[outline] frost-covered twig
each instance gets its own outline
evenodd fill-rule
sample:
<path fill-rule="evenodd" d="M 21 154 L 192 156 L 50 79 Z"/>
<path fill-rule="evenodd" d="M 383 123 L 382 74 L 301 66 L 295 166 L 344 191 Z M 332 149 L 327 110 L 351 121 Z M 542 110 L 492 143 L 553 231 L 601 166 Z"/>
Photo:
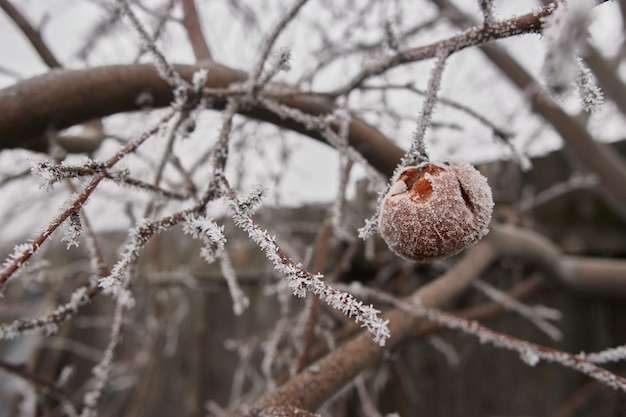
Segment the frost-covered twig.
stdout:
<path fill-rule="evenodd" d="M 545 333 L 553 340 L 558 341 L 562 339 L 562 334 L 560 330 L 547 320 L 547 315 L 551 318 L 561 319 L 560 312 L 544 307 L 534 308 L 526 305 L 511 297 L 484 281 L 480 280 L 476 280 L 471 284 L 476 288 L 493 300 L 503 304 L 507 309 L 515 312 L 527 319 L 539 329 Z"/>
<path fill-rule="evenodd" d="M 130 307 L 135 303 L 129 291 L 125 287 L 124 283 L 129 269 L 137 260 L 144 246 L 154 235 L 162 232 L 183 221 L 185 217 L 194 211 L 198 210 L 197 206 L 196 208 L 190 209 L 167 216 L 157 221 L 151 221 L 144 219 L 138 222 L 134 228 L 130 230 L 126 245 L 122 254 L 107 276 L 99 279 L 98 286 L 102 289 L 104 294 L 110 294 Z"/>
<path fill-rule="evenodd" d="M 163 54 L 156 45 L 153 38 L 149 35 L 131 8 L 127 0 L 116 0 L 123 12 L 129 19 L 133 28 L 139 36 L 143 44 L 143 47 L 149 51 L 156 60 L 155 66 L 162 78 L 173 88 L 180 92 L 186 90 L 189 86 L 187 82 L 182 78 Z"/>
<path fill-rule="evenodd" d="M 604 96 L 602 90 L 599 88 L 594 79 L 590 69 L 586 66 L 583 60 L 579 58 L 577 61 L 579 69 L 575 82 L 577 87 L 582 109 L 587 112 L 593 112 L 601 106 L 604 100 Z"/>
<path fill-rule="evenodd" d="M 123 284 L 129 267 L 136 261 L 145 245 L 153 236 L 197 215 L 204 210 L 207 203 L 217 198 L 218 194 L 213 184 L 209 184 L 205 193 L 195 206 L 189 208 L 164 217 L 158 220 L 152 221 L 145 219 L 138 222 L 135 227 L 129 232 L 128 241 L 122 254 L 107 276 L 100 279 L 98 284 L 105 294 L 110 294 L 117 298 L 125 299 L 127 303 L 132 304 L 133 301 L 128 291 L 125 290 Z"/>
<path fill-rule="evenodd" d="M 570 192 L 580 189 L 584 189 L 593 187 L 599 184 L 600 181 L 597 175 L 593 174 L 573 174 L 568 180 L 554 185 L 532 196 L 525 198 L 518 203 L 518 210 L 521 212 L 527 212 L 550 201 Z"/>
<path fill-rule="evenodd" d="M 290 70 L 291 52 L 288 48 L 282 48 L 274 54 L 272 58 L 269 63 L 269 67 L 254 86 L 255 90 L 260 90 L 262 88 L 275 77 L 278 73 L 282 71 L 287 72 Z"/>
<path fill-rule="evenodd" d="M 552 3 L 537 11 L 505 20 L 496 22 L 488 26 L 476 26 L 466 30 L 462 33 L 431 44 L 406 50 L 401 50 L 396 54 L 366 66 L 344 86 L 329 93 L 334 98 L 345 94 L 360 86 L 367 79 L 383 73 L 389 69 L 408 63 L 420 61 L 438 56 L 444 50 L 451 54 L 466 48 L 486 43 L 490 41 L 514 36 L 524 33 L 540 32 L 542 24 L 542 19 L 552 13 L 555 8 Z"/>
<path fill-rule="evenodd" d="M 9 324 L 0 324 L 0 340 L 8 340 L 23 336 L 25 332 L 37 329 L 41 329 L 47 334 L 52 334 L 57 331 L 58 325 L 74 315 L 79 309 L 90 301 L 95 296 L 98 291 L 96 287 L 91 286 L 81 287 L 72 294 L 68 303 L 59 306 L 52 312 L 42 317 L 33 319 L 18 319 Z"/>
<path fill-rule="evenodd" d="M 585 45 L 589 26 L 593 12 L 594 2 L 590 0 L 579 0 L 577 1 L 557 2 L 558 6 L 555 11 L 544 19 L 543 30 L 542 34 L 547 47 L 543 69 L 547 83 L 551 90 L 557 92 L 562 92 L 572 86 L 579 72 L 578 56 Z"/>
<path fill-rule="evenodd" d="M 399 173 L 408 166 L 413 166 L 429 160 L 425 140 L 425 134 L 430 125 L 434 109 L 437 102 L 437 93 L 440 87 L 443 72 L 448 54 L 448 50 L 441 50 L 437 56 L 437 60 L 429 78 L 427 94 L 418 120 L 416 129 L 413 135 L 411 145 L 397 166 L 391 178 L 396 178 Z M 374 235 L 378 227 L 378 220 L 380 213 L 380 203 L 391 187 L 391 183 L 388 183 L 384 190 L 379 195 L 375 210 L 371 217 L 365 221 L 365 225 L 359 229 L 359 238 L 366 239 Z"/>
<path fill-rule="evenodd" d="M 91 181 L 64 211 L 59 215 L 47 226 L 45 230 L 36 237 L 29 244 L 18 245 L 19 251 L 5 261 L 2 271 L 0 271 L 0 291 L 4 287 L 5 283 L 38 249 L 47 239 L 71 214 L 80 210 L 90 196 L 105 176 L 105 171 L 103 171 L 95 176 Z M 145 131 L 126 145 L 105 163 L 106 168 L 110 169 L 124 157 L 133 151 L 159 130 L 162 125 L 170 119 L 178 112 L 178 108 L 174 107 L 161 118 L 156 124 Z"/>
<path fill-rule="evenodd" d="M 523 340 L 495 331 L 484 326 L 475 321 L 464 319 L 434 308 L 427 308 L 423 306 L 398 299 L 388 294 L 372 289 L 366 291 L 379 299 L 393 305 L 414 316 L 428 319 L 451 329 L 458 330 L 477 337 L 482 344 L 489 344 L 499 348 L 514 351 L 520 355 L 520 359 L 530 366 L 534 366 L 541 360 L 556 363 L 582 373 L 601 382 L 614 389 L 626 392 L 626 379 L 594 364 L 590 361 L 585 359 L 584 355 L 576 355 Z"/>
<path fill-rule="evenodd" d="M 106 168 L 105 164 L 90 160 L 81 165 L 53 164 L 47 161 L 32 163 L 30 172 L 40 178 L 40 185 L 42 189 L 50 190 L 54 184 L 65 179 L 85 177 L 86 176 L 93 176 L 105 171 L 105 179 L 110 180 L 122 185 L 126 185 L 142 189 L 156 193 L 168 198 L 182 200 L 189 197 L 173 191 L 164 189 L 135 178 L 131 177 L 127 169 L 111 170 Z"/>
<path fill-rule="evenodd" d="M 211 155 L 211 165 L 213 168 L 213 181 L 219 181 L 223 177 L 228 159 L 230 135 L 233 123 L 233 119 L 239 107 L 237 101 L 231 98 L 228 102 L 225 110 L 223 114 L 223 121 L 219 136 Z"/>
<path fill-rule="evenodd" d="M 288 324 L 289 321 L 287 317 L 283 316 L 278 320 L 269 336 L 262 345 L 263 353 L 263 358 L 261 362 L 261 370 L 264 376 L 265 382 L 270 390 L 274 389 L 276 385 L 276 382 L 273 375 L 273 366 L 277 359 L 279 348 L 279 344 L 289 329 Z"/>
<path fill-rule="evenodd" d="M 318 295 L 332 307 L 341 311 L 349 317 L 362 324 L 374 337 L 375 342 L 383 346 L 389 335 L 386 321 L 378 317 L 379 312 L 372 305 L 368 306 L 357 300 L 349 293 L 338 291 L 324 283 L 322 274 L 313 274 L 304 269 L 302 265 L 289 258 L 267 231 L 261 228 L 250 216 L 252 207 L 260 201 L 261 193 L 256 193 L 251 199 L 243 200 L 237 199 L 233 191 L 224 180 L 224 185 L 228 197 L 231 214 L 236 225 L 246 232 L 249 236 L 263 251 L 268 259 L 273 263 L 276 270 L 287 277 L 289 287 L 297 297 L 304 297 L 308 291 Z"/>
<path fill-rule="evenodd" d="M 261 79 L 261 75 L 267 59 L 278 37 L 289 23 L 293 20 L 301 8 L 305 5 L 308 0 L 297 0 L 296 2 L 273 28 L 272 31 L 265 41 L 259 57 L 250 75 L 251 88 L 258 91 L 263 85 L 258 83 Z M 276 69 L 282 66 L 280 62 L 286 62 L 281 57 L 275 64 Z"/>
<path fill-rule="evenodd" d="M 113 359 L 115 350 L 121 340 L 124 315 L 129 306 L 124 300 L 118 299 L 116 304 L 109 338 L 109 342 L 104 352 L 101 361 L 92 369 L 93 377 L 92 382 L 93 386 L 85 393 L 83 399 L 84 407 L 79 417 L 95 417 L 98 415 L 97 410 L 103 391 L 109 380 L 112 369 Z"/>
<path fill-rule="evenodd" d="M 479 7 L 483 16 L 483 22 L 486 27 L 494 23 L 495 19 L 495 13 L 494 8 L 495 10 L 494 0 L 478 0 Z"/>
<path fill-rule="evenodd" d="M 222 249 L 216 254 L 219 260 L 221 272 L 226 281 L 233 303 L 233 310 L 235 314 L 239 316 L 246 310 L 250 303 L 249 299 L 240 287 L 236 274 L 229 256 L 226 250 Z"/>
<path fill-rule="evenodd" d="M 583 359 L 593 363 L 600 364 L 625 361 L 626 359 L 626 345 L 622 345 L 617 347 L 607 349 L 599 352 L 589 353 L 580 353 L 578 356 Z"/>
<path fill-rule="evenodd" d="M 447 50 L 442 50 L 437 56 L 434 68 L 432 70 L 429 78 L 427 91 L 417 123 L 417 127 L 413 134 L 410 148 L 402 159 L 399 167 L 396 171 L 396 173 L 408 166 L 413 166 L 429 160 L 425 139 L 426 132 L 430 126 L 435 106 L 438 103 L 437 94 L 440 88 L 443 73 L 448 55 Z"/>

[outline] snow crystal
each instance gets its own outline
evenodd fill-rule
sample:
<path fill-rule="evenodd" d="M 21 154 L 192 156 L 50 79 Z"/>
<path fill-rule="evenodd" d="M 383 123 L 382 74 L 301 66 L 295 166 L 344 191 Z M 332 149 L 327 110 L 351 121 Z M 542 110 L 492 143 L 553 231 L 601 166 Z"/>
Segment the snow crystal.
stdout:
<path fill-rule="evenodd" d="M 573 84 L 579 72 L 577 56 L 585 45 L 594 4 L 589 0 L 579 0 L 565 3 L 561 2 L 554 12 L 544 20 L 543 35 L 547 45 L 547 50 L 543 70 L 549 87 L 556 92 L 567 90 L 569 86 Z"/>
<path fill-rule="evenodd" d="M 537 354 L 536 350 L 529 347 L 526 348 L 521 350 L 520 353 L 520 357 L 523 362 L 532 367 L 536 365 L 540 360 L 539 356 Z"/>

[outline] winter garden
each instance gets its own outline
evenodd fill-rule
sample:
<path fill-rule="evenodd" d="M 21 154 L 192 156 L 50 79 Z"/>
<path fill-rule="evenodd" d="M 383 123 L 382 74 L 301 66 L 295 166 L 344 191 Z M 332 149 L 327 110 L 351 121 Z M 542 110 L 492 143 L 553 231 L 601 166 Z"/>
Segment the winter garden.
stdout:
<path fill-rule="evenodd" d="M 626 164 L 625 3 L 621 1 L 377 0 L 0 0 L 0 245 L 4 259 L 0 279 L 0 416 L 361 416 L 460 415 L 617 416 L 626 403 Z"/>

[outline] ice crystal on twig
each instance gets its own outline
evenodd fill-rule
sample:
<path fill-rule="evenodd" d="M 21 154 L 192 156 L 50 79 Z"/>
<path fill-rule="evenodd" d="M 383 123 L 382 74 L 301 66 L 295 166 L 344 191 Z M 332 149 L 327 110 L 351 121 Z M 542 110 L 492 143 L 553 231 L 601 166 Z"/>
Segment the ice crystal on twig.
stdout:
<path fill-rule="evenodd" d="M 61 240 L 67 242 L 67 250 L 72 246 L 79 247 L 79 238 L 82 232 L 82 228 L 80 216 L 77 212 L 73 212 L 65 221 L 65 233 Z"/>
<path fill-rule="evenodd" d="M 578 356 L 582 359 L 598 364 L 625 361 L 626 359 L 626 345 L 622 345 L 617 347 L 607 349 L 599 352 L 593 353 L 580 353 Z"/>
<path fill-rule="evenodd" d="M 220 268 L 222 275 L 225 279 L 233 302 L 233 312 L 238 316 L 242 314 L 249 305 L 250 303 L 249 299 L 242 290 L 238 282 L 236 274 L 229 256 L 226 250 L 220 250 L 217 255 L 220 262 Z"/>
<path fill-rule="evenodd" d="M 268 68 L 264 72 L 261 77 L 256 87 L 258 89 L 264 86 L 275 77 L 278 73 L 282 71 L 287 72 L 290 70 L 291 55 L 291 51 L 287 48 L 282 48 L 274 54 L 268 62 Z"/>
<path fill-rule="evenodd" d="M 192 82 L 193 89 L 197 92 L 201 92 L 205 85 L 207 80 L 209 70 L 202 68 L 193 73 Z"/>
<path fill-rule="evenodd" d="M 17 262 L 17 268 L 14 274 L 12 275 L 14 278 L 20 276 L 24 271 L 28 262 L 20 262 L 19 260 L 23 255 L 25 253 L 29 253 L 34 252 L 33 244 L 23 243 L 21 244 L 16 244 L 13 249 L 13 251 L 7 258 L 4 262 L 2 267 L 6 268 L 10 267 L 13 263 Z"/>
<path fill-rule="evenodd" d="M 589 0 L 579 0 L 575 1 L 560 2 L 554 12 L 544 19 L 543 34 L 547 47 L 543 69 L 548 87 L 553 91 L 559 93 L 567 90 L 569 86 L 573 84 L 579 72 L 577 56 L 585 45 L 589 25 L 593 11 L 593 2 Z"/>
<path fill-rule="evenodd" d="M 351 294 L 336 290 L 324 283 L 322 274 L 313 274 L 306 270 L 302 265 L 289 258 L 276 242 L 275 237 L 270 236 L 268 232 L 257 225 L 250 216 L 249 203 L 250 197 L 240 201 L 234 196 L 234 192 L 229 189 L 229 207 L 235 224 L 248 234 L 251 239 L 262 249 L 268 259 L 273 263 L 276 270 L 288 278 L 288 286 L 297 297 L 304 297 L 309 291 L 319 296 L 332 307 L 339 310 L 359 323 L 374 335 L 374 341 L 384 346 L 386 339 L 390 336 L 386 321 L 378 317 L 379 312 L 372 305 L 368 306 L 357 300 Z M 253 201 L 258 200 L 258 196 L 254 194 Z"/>
<path fill-rule="evenodd" d="M 502 304 L 507 309 L 515 312 L 527 319 L 552 339 L 558 341 L 562 339 L 562 332 L 546 319 L 550 318 L 561 319 L 560 312 L 544 307 L 534 308 L 521 303 L 517 300 L 487 283 L 481 280 L 473 281 L 473 286 L 478 289 L 493 300 Z"/>
<path fill-rule="evenodd" d="M 183 231 L 187 234 L 191 235 L 194 239 L 200 239 L 204 241 L 205 245 L 201 250 L 201 255 L 208 263 L 212 263 L 215 260 L 217 252 L 223 250 L 226 243 L 226 238 L 224 234 L 224 226 L 219 226 L 212 220 L 201 216 L 196 217 L 188 217 L 183 224 Z"/>
<path fill-rule="evenodd" d="M 578 93 L 581 103 L 582 109 L 587 112 L 593 112 L 599 108 L 603 104 L 604 98 L 602 90 L 598 87 L 590 70 L 584 63 L 582 59 L 578 59 L 579 71 L 575 81 L 578 89 Z"/>
<path fill-rule="evenodd" d="M 406 301 L 398 299 L 381 291 L 360 287 L 366 292 L 377 298 L 390 303 L 414 316 L 425 318 L 451 329 L 458 330 L 470 335 L 476 336 L 482 344 L 489 344 L 495 347 L 517 352 L 522 360 L 530 366 L 534 366 L 542 360 L 559 364 L 584 374 L 614 389 L 626 392 L 626 379 L 594 364 L 582 354 L 576 355 L 533 343 L 489 329 L 475 321 L 461 318 L 434 308 L 425 307 L 417 300 Z M 621 351 L 618 355 L 625 354 Z"/>
<path fill-rule="evenodd" d="M 53 311 L 45 316 L 34 319 L 22 319 L 16 320 L 9 324 L 0 324 L 0 340 L 8 340 L 23 336 L 26 332 L 38 329 L 43 329 L 45 334 L 49 334 L 49 332 L 58 328 L 58 325 L 74 315 L 78 311 L 80 307 L 88 303 L 91 298 L 90 293 L 87 288 L 82 287 L 73 292 L 70 299 L 66 304 L 60 305 Z"/>

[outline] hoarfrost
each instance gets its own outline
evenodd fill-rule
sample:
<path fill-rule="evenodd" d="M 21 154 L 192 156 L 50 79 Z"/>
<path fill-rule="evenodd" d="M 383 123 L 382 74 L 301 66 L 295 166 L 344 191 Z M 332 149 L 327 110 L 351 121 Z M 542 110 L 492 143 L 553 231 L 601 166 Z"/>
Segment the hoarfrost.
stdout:
<path fill-rule="evenodd" d="M 544 19 L 543 33 L 547 46 L 543 70 L 548 85 L 552 91 L 557 92 L 565 91 L 572 85 L 579 73 L 579 67 L 577 57 L 585 45 L 594 5 L 591 0 L 576 0 L 578 1 L 561 2 L 553 13 Z"/>

